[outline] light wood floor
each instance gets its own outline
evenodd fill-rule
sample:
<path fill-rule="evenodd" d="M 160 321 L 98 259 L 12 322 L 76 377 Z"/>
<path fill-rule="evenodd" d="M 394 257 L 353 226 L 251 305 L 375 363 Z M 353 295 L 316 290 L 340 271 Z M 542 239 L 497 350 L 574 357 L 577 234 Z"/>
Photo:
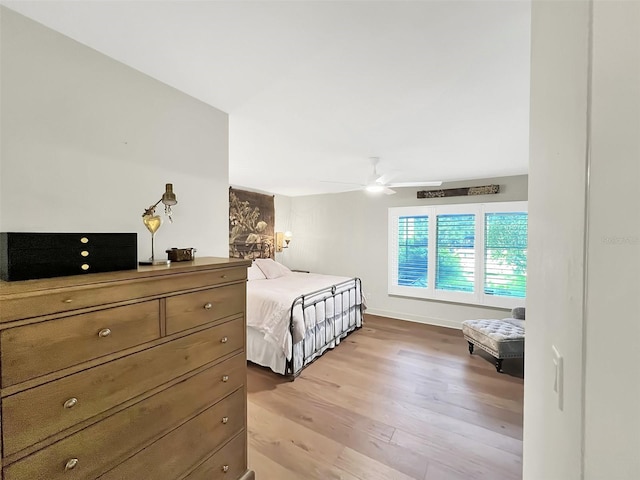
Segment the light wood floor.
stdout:
<path fill-rule="evenodd" d="M 523 396 L 522 361 L 504 360 L 504 374 L 498 374 L 490 357 L 482 352 L 470 356 L 460 331 L 367 315 L 364 327 L 351 335 L 337 348 L 327 353 L 311 365 L 292 383 L 266 369 L 250 364 L 248 375 L 249 466 L 256 472 L 256 480 L 475 480 L 520 480 L 522 467 L 522 416 Z"/>

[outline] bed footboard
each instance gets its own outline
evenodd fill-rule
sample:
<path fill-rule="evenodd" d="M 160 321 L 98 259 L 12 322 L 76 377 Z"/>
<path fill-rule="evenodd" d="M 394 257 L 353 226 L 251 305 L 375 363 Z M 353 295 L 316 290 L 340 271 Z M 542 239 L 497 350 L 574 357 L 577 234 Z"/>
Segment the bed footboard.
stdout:
<path fill-rule="evenodd" d="M 327 350 L 335 347 L 351 332 L 361 327 L 364 309 L 361 280 L 357 277 L 320 290 L 301 295 L 294 300 L 291 307 L 289 330 L 292 339 L 290 359 L 286 363 L 286 375 L 294 380 L 306 366 L 323 354 Z M 298 327 L 298 338 L 296 338 L 296 321 L 304 323 L 304 335 Z"/>

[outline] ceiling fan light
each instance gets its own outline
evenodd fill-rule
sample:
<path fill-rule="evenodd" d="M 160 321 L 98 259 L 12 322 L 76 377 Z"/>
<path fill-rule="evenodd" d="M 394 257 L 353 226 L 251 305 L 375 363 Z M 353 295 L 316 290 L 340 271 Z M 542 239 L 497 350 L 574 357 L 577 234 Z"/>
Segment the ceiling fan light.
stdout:
<path fill-rule="evenodd" d="M 366 191 L 373 193 L 379 193 L 383 191 L 385 187 L 382 185 L 376 184 L 366 185 Z"/>

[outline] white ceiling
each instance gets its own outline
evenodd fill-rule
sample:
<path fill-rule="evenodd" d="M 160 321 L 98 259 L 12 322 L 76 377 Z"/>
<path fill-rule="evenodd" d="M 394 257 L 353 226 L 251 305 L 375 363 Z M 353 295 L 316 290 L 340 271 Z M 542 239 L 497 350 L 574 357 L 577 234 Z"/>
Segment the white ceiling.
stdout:
<path fill-rule="evenodd" d="M 528 1 L 245 1 L 5 1 L 1 3 L 43 24 L 230 114 L 230 184 L 281 194 L 299 195 L 350 190 L 353 186 L 319 181 L 365 182 L 370 173 L 369 156 L 380 157 L 379 172 L 395 174 L 394 181 L 455 180 L 522 174 L 528 169 L 530 6 Z"/>

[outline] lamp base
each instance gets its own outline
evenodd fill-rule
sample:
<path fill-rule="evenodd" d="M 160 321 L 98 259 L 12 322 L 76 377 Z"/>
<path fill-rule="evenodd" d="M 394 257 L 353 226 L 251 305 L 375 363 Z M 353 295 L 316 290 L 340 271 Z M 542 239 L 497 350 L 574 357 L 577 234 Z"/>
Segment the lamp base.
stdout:
<path fill-rule="evenodd" d="M 171 261 L 171 260 L 166 259 L 164 260 L 160 260 L 150 259 L 146 261 L 139 261 L 138 264 L 141 265 L 170 265 Z"/>

